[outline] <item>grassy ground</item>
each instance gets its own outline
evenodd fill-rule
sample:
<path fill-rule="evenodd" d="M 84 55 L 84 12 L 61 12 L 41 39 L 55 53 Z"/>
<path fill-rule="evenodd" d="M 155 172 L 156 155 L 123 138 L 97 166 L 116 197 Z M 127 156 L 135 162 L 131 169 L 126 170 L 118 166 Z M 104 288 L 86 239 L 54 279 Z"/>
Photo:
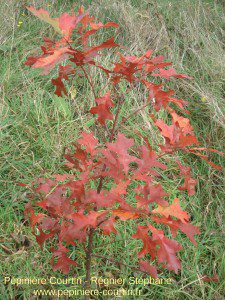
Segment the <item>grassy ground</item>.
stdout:
<path fill-rule="evenodd" d="M 1 63 L 0 80 L 0 109 L 1 117 L 0 122 L 1 156 L 0 187 L 1 191 L 0 200 L 0 243 L 1 275 L 21 277 L 47 277 L 53 275 L 49 262 L 50 258 L 49 246 L 40 251 L 23 216 L 24 205 L 27 201 L 25 189 L 15 184 L 20 181 L 27 182 L 47 173 L 59 172 L 63 165 L 62 155 L 65 147 L 78 136 L 79 130 L 90 127 L 92 121 L 86 112 L 94 102 L 90 89 L 82 82 L 72 82 L 77 92 L 76 97 L 60 100 L 54 96 L 49 77 L 40 76 L 39 71 L 26 68 L 23 63 L 29 55 L 37 53 L 43 35 L 54 36 L 52 29 L 37 20 L 24 9 L 24 5 L 33 5 L 46 8 L 56 15 L 63 11 L 68 11 L 74 1 L 21 1 L 11 0 L 0 3 L 0 59 Z M 151 48 L 158 54 L 165 55 L 174 62 L 176 69 L 194 77 L 193 81 L 189 82 L 180 80 L 171 82 L 179 97 L 189 101 L 192 124 L 202 145 L 220 150 L 224 150 L 224 135 L 225 121 L 224 117 L 223 86 L 224 46 L 222 42 L 224 35 L 223 1 L 169 1 L 165 0 L 157 1 L 132 0 L 126 1 L 106 1 L 82 1 L 85 7 L 90 6 L 91 11 L 100 22 L 111 20 L 119 23 L 121 27 L 117 34 L 117 41 L 124 45 L 127 53 L 139 54 Z M 172 285 L 137 286 L 143 292 L 141 299 L 223 299 L 224 283 L 223 204 L 224 177 L 222 173 L 214 170 L 201 160 L 194 157 L 182 157 L 192 166 L 194 175 L 199 179 L 196 196 L 190 198 L 186 195 L 183 204 L 193 217 L 193 224 L 200 226 L 202 234 L 198 238 L 198 248 L 192 245 L 180 235 L 178 238 L 184 247 L 180 255 L 184 267 L 178 276 L 165 271 L 161 278 L 172 278 Z M 113 244 L 108 244 L 109 238 L 96 241 L 96 253 L 114 258 L 130 265 L 136 265 L 137 242 L 129 238 L 132 231 L 132 225 L 119 224 L 118 229 L 121 233 Z M 95 259 L 93 263 L 93 276 L 116 277 L 129 277 L 132 273 L 131 269 L 111 265 L 102 259 Z M 31 286 L 5 286 L 1 281 L 0 286 L 3 299 L 33 299 Z M 144 112 L 123 130 L 132 135 L 134 126 L 155 136 L 148 118 Z M 125 110 L 130 110 L 140 102 L 142 96 L 141 92 L 132 94 L 126 99 Z M 78 257 L 79 268 L 77 270 L 79 276 L 84 276 L 83 253 L 80 249 L 72 254 Z M 203 275 L 212 276 L 215 271 L 221 279 L 217 282 L 206 283 L 201 280 Z M 178 183 L 166 180 L 165 184 L 172 193 Z M 212 155 L 212 160 L 218 164 L 223 164 L 222 159 L 216 155 Z M 112 52 L 107 55 L 105 64 L 109 63 Z M 98 74 L 93 74 L 97 86 L 99 82 Z M 99 41 L 107 37 L 99 35 Z M 57 277 L 63 276 L 57 273 Z"/>

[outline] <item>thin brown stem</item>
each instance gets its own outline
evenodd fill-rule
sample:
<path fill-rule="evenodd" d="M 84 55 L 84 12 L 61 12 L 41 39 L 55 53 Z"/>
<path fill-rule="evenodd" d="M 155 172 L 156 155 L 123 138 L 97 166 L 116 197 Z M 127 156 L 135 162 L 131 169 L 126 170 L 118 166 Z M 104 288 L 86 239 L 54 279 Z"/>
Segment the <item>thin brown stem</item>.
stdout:
<path fill-rule="evenodd" d="M 89 83 L 93 94 L 95 99 L 97 99 L 97 95 L 94 88 L 94 85 L 91 79 L 88 75 L 84 67 L 82 65 L 81 67 L 82 71 L 83 71 L 85 76 L 88 81 L 88 83 Z M 108 127 L 105 123 L 105 129 L 108 134 L 110 134 L 110 132 Z"/>
<path fill-rule="evenodd" d="M 86 289 L 90 289 L 90 285 L 91 267 L 91 258 L 93 250 L 93 238 L 95 230 L 94 228 L 91 228 L 89 234 L 88 240 L 88 244 L 86 252 L 86 266 L 85 264 L 86 269 L 86 273 L 85 286 Z M 103 181 L 104 177 L 101 177 L 100 180 L 97 190 L 97 193 L 100 193 L 101 190 L 103 185 Z M 85 296 L 85 300 L 88 300 L 89 298 L 89 296 Z M 107 167 L 104 164 L 103 169 Z M 96 209 L 97 208 L 93 209 L 96 210 Z"/>
<path fill-rule="evenodd" d="M 85 287 L 85 289 L 90 289 L 90 285 L 91 267 L 91 257 L 93 249 L 93 240 L 94 230 L 95 229 L 91 228 L 89 233 L 89 237 L 88 244 L 86 252 L 86 266 L 85 264 L 86 270 Z M 85 296 L 85 300 L 88 300 L 89 298 L 89 296 Z"/>
<path fill-rule="evenodd" d="M 82 65 L 80 66 L 82 70 L 83 71 L 85 76 L 89 83 L 91 87 L 91 89 L 95 99 L 97 98 L 97 95 L 94 88 L 94 85 L 91 79 L 88 75 L 84 67 Z"/>
<path fill-rule="evenodd" d="M 113 126 L 111 132 L 110 138 L 110 142 L 112 141 L 115 135 L 115 131 L 118 120 L 119 114 L 121 109 L 121 105 L 124 100 L 124 98 L 125 98 L 123 94 L 121 95 L 119 95 L 119 101 L 117 106 L 117 110 L 114 121 Z M 114 87 L 115 92 L 118 94 L 117 90 Z"/>

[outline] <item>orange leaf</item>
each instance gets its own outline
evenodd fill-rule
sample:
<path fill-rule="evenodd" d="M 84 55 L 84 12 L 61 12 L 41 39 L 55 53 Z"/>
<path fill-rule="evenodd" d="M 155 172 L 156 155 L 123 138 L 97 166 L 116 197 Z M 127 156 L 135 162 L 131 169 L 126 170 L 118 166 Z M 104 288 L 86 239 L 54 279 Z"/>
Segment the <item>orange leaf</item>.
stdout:
<path fill-rule="evenodd" d="M 54 68 L 56 63 L 62 61 L 67 57 L 67 53 L 71 52 L 70 51 L 67 47 L 63 47 L 59 49 L 54 51 L 54 53 L 50 55 L 45 57 L 41 57 L 36 60 L 32 67 L 35 68 L 43 68 L 43 75 L 48 75 L 50 71 Z"/>
<path fill-rule="evenodd" d="M 36 16 L 41 20 L 42 20 L 53 26 L 53 27 L 57 32 L 62 33 L 60 28 L 59 25 L 59 19 L 57 18 L 51 18 L 49 15 L 48 11 L 45 10 L 41 8 L 42 9 L 37 10 L 33 7 L 26 7 L 32 14 Z"/>
<path fill-rule="evenodd" d="M 115 209 L 117 210 L 113 210 L 113 215 L 118 217 L 123 221 L 125 221 L 129 219 L 134 219 L 139 217 L 139 215 L 135 212 L 128 211 L 120 209 Z"/>
<path fill-rule="evenodd" d="M 177 198 L 175 198 L 173 202 L 170 206 L 166 207 L 163 207 L 159 205 L 158 208 L 155 209 L 151 212 L 155 214 L 158 213 L 168 218 L 170 216 L 172 216 L 177 218 L 182 221 L 181 222 L 185 223 L 189 220 L 189 216 L 186 212 L 182 210 L 179 203 L 179 199 Z"/>

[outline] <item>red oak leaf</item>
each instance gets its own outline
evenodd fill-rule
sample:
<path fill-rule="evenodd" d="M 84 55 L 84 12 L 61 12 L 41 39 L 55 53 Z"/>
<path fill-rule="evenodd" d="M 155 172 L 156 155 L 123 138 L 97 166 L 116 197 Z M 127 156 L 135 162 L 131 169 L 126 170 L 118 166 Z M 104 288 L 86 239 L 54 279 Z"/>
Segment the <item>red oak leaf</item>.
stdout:
<path fill-rule="evenodd" d="M 34 60 L 32 57 L 32 62 L 34 61 L 34 63 L 32 65 L 33 68 L 42 68 L 43 70 L 42 75 L 48 75 L 51 70 L 55 67 L 56 63 L 60 62 L 66 59 L 69 53 L 71 53 L 71 49 L 70 51 L 69 48 L 65 47 L 64 47 L 54 50 L 54 52 L 47 56 L 44 56 L 38 57 Z M 28 62 L 26 64 L 31 64 L 31 59 L 28 58 Z"/>
<path fill-rule="evenodd" d="M 67 95 L 67 92 L 63 82 L 61 78 L 57 77 L 59 78 L 53 79 L 51 80 L 52 84 L 56 86 L 55 94 L 59 96 L 60 97 L 62 97 L 62 93 L 65 93 L 63 94 Z"/>
<path fill-rule="evenodd" d="M 175 237 L 177 234 L 177 230 L 180 230 L 187 235 L 187 236 L 194 245 L 198 245 L 197 244 L 194 238 L 195 235 L 200 234 L 200 232 L 199 228 L 189 223 L 183 223 L 179 220 L 175 220 L 170 217 L 167 218 L 163 216 L 163 217 L 152 216 L 151 219 L 157 223 L 160 224 L 164 224 L 169 226 L 172 232 L 173 237 Z"/>
<path fill-rule="evenodd" d="M 114 84 L 118 84 L 122 77 L 126 79 L 130 83 L 135 80 L 139 78 L 134 78 L 135 73 L 142 69 L 143 66 L 148 63 L 152 53 L 152 50 L 148 50 L 148 51 L 144 53 L 141 57 L 131 56 L 126 56 L 126 57 L 120 54 L 119 53 L 120 57 L 121 63 L 114 63 L 114 70 L 113 68 L 114 75 L 112 79 Z"/>
<path fill-rule="evenodd" d="M 195 187 L 197 183 L 197 180 L 196 180 L 191 177 L 191 168 L 189 167 L 183 166 L 179 160 L 176 161 L 180 169 L 180 174 L 184 176 L 184 182 L 182 186 L 178 188 L 180 189 L 178 190 L 183 190 L 187 189 L 189 195 L 191 196 L 195 194 Z"/>
<path fill-rule="evenodd" d="M 93 20 L 94 22 L 94 17 L 92 17 L 87 13 L 85 13 L 85 16 L 81 18 L 80 23 L 81 27 L 78 29 L 78 33 L 81 34 L 82 34 L 85 29 L 87 28 L 88 24 L 90 24 Z M 79 12 L 79 14 L 81 17 L 84 13 L 84 8 L 82 5 L 81 7 L 78 12 Z"/>
<path fill-rule="evenodd" d="M 142 260 L 139 262 L 140 268 L 141 271 L 149 273 L 153 278 L 157 278 L 158 277 L 157 274 L 157 270 L 155 266 L 151 265 L 146 261 L 142 261 Z"/>
<path fill-rule="evenodd" d="M 68 274 L 71 266 L 77 266 L 77 263 L 73 260 L 67 257 L 67 253 L 70 251 L 60 243 L 58 245 L 58 249 L 52 249 L 53 257 L 52 261 L 53 271 L 60 270 L 65 274 Z M 55 258 L 57 258 L 57 262 L 55 264 L 54 259 Z"/>
<path fill-rule="evenodd" d="M 119 217 L 122 221 L 126 221 L 126 220 L 139 218 L 139 213 L 137 212 L 128 211 L 123 209 L 116 209 L 112 211 L 113 215 L 114 216 L 115 216 Z"/>
<path fill-rule="evenodd" d="M 75 153 L 71 153 L 71 151 L 67 149 L 67 153 L 63 156 L 69 161 L 64 165 L 71 169 L 74 168 L 79 170 L 82 171 L 86 170 L 88 166 L 87 153 L 86 151 L 82 149 L 80 145 L 76 145 L 76 143 L 74 146 L 76 150 Z"/>
<path fill-rule="evenodd" d="M 66 183 L 61 185 L 56 185 L 52 191 L 48 194 L 46 196 L 43 200 L 37 203 L 37 205 L 45 210 L 49 211 L 52 215 L 56 216 L 60 216 L 62 217 L 72 213 L 73 209 L 73 208 L 70 204 L 70 200 L 69 198 L 65 196 L 66 186 L 70 184 Z"/>
<path fill-rule="evenodd" d="M 45 214 L 37 213 L 39 214 L 35 215 L 34 210 L 32 214 L 30 217 L 31 227 L 34 227 L 35 225 L 40 223 L 46 215 Z"/>
<path fill-rule="evenodd" d="M 79 180 L 72 180 L 65 184 L 64 183 L 64 187 L 69 188 L 70 192 L 71 190 L 71 195 L 69 196 L 69 200 L 75 200 L 77 201 L 73 204 L 74 206 L 78 205 L 84 200 L 85 196 L 85 183 L 89 182 L 88 181 L 88 178 L 84 178 L 83 180 L 82 178 Z"/>
<path fill-rule="evenodd" d="M 108 207 L 112 207 L 116 202 L 120 202 L 123 201 L 122 195 L 126 195 L 126 188 L 130 181 L 129 180 L 125 182 L 121 182 L 115 187 L 111 188 L 111 190 L 110 191 L 106 190 L 101 190 L 99 193 L 95 190 L 90 189 L 86 194 L 85 199 L 85 203 L 93 203 L 95 204 L 97 208 Z"/>
<path fill-rule="evenodd" d="M 115 43 L 114 38 L 115 37 L 112 37 L 101 44 L 97 46 L 92 47 L 88 50 L 86 51 L 86 55 L 91 55 L 89 54 L 94 53 L 104 49 L 106 49 L 114 47 L 119 47 L 120 45 Z"/>
<path fill-rule="evenodd" d="M 136 192 L 143 194 L 143 197 L 139 196 L 136 196 L 137 204 L 137 206 L 138 208 L 143 207 L 147 208 L 148 212 L 149 210 L 149 204 L 152 203 L 156 203 L 162 206 L 167 206 L 169 205 L 167 201 L 163 199 L 164 197 L 170 195 L 166 193 L 165 192 L 160 184 L 157 184 L 153 185 L 149 183 L 147 183 L 143 186 L 138 186 L 140 187 L 136 188 Z"/>
<path fill-rule="evenodd" d="M 141 239 L 143 243 L 143 247 L 141 251 L 138 255 L 139 258 L 147 254 L 150 254 L 151 258 L 154 259 L 158 256 L 158 263 L 166 263 L 166 267 L 170 270 L 174 270 L 176 274 L 181 266 L 179 259 L 176 256 L 176 252 L 180 251 L 183 248 L 175 240 L 171 240 L 164 236 L 164 232 L 162 230 L 158 230 L 149 224 L 148 226 L 137 226 L 137 232 L 131 237 L 134 238 Z M 152 233 L 152 237 L 149 236 L 148 233 L 150 230 Z"/>
<path fill-rule="evenodd" d="M 106 106 L 107 107 L 114 107 L 115 105 L 111 99 L 110 96 L 110 92 L 106 92 L 104 96 L 96 99 L 95 98 L 95 102 L 99 105 L 101 104 Z"/>
<path fill-rule="evenodd" d="M 160 68 L 158 73 L 151 74 L 151 76 L 155 76 L 162 77 L 168 79 L 171 77 L 182 78 L 193 79 L 193 78 L 186 75 L 177 73 L 175 69 L 173 68 L 168 69 L 168 70 Z"/>
<path fill-rule="evenodd" d="M 162 230 L 158 230 L 152 226 L 150 225 L 148 226 L 152 233 L 152 241 L 157 245 L 159 245 L 159 248 L 155 251 L 157 251 L 158 263 L 166 263 L 166 267 L 168 270 L 172 270 L 177 274 L 179 269 L 181 268 L 181 264 L 179 260 L 176 256 L 176 252 L 180 251 L 183 247 L 174 240 L 168 239 L 168 238 L 164 236 L 164 232 Z"/>
<path fill-rule="evenodd" d="M 93 114 L 98 114 L 98 121 L 102 124 L 104 125 L 107 119 L 109 120 L 113 120 L 113 115 L 110 110 L 111 107 L 114 107 L 114 104 L 110 98 L 110 92 L 107 92 L 103 97 L 95 99 L 96 103 L 99 104 L 95 107 L 91 107 L 90 112 Z"/>
<path fill-rule="evenodd" d="M 105 211 L 101 212 L 91 211 L 87 214 L 84 214 L 83 211 L 78 211 L 67 216 L 68 220 L 70 220 L 73 222 L 65 222 L 63 223 L 60 235 L 60 240 L 67 242 L 69 244 L 74 244 L 74 240 L 76 239 L 80 242 L 84 242 L 86 238 L 86 234 L 89 227 L 94 228 L 98 225 L 98 218 L 103 215 L 107 214 L 109 212 Z"/>
<path fill-rule="evenodd" d="M 199 148 L 190 148 L 190 150 L 195 151 L 207 151 L 219 154 L 223 156 L 225 155 L 225 153 L 217 150 L 216 149 L 201 147 L 197 147 Z"/>
<path fill-rule="evenodd" d="M 90 24 L 91 30 L 86 31 L 82 36 L 81 39 L 81 43 L 84 45 L 86 45 L 88 37 L 96 33 L 97 30 L 101 28 L 106 28 L 111 27 L 118 28 L 119 26 L 119 25 L 113 22 L 109 22 L 105 24 L 101 23 L 103 22 L 95 23 L 90 22 Z"/>
<path fill-rule="evenodd" d="M 165 147 L 160 148 L 166 152 L 170 152 L 172 149 L 177 148 L 185 148 L 194 144 L 198 145 L 198 141 L 195 135 L 187 135 L 187 131 L 186 131 L 181 127 L 180 127 L 178 122 L 175 122 L 177 123 L 171 125 L 167 125 L 163 120 L 156 120 L 155 124 L 160 130 L 162 135 L 165 139 L 166 142 Z"/>
<path fill-rule="evenodd" d="M 124 179 L 125 181 L 125 174 L 122 166 L 116 154 L 112 152 L 108 149 L 101 149 L 101 151 L 100 151 L 103 156 L 100 160 L 103 165 L 105 165 L 105 167 L 103 171 L 101 168 L 101 176 L 109 176 L 109 177 L 114 179 L 115 183 L 118 183 L 123 181 Z"/>
<path fill-rule="evenodd" d="M 73 30 L 76 27 L 77 23 L 77 17 L 75 16 L 71 16 L 67 13 L 63 13 L 59 18 L 59 28 L 60 28 L 63 35 L 67 36 L 67 38 L 70 37 Z"/>
<path fill-rule="evenodd" d="M 37 10 L 33 7 L 27 7 L 28 10 L 40 19 L 49 24 L 59 33 L 66 37 L 67 39 L 71 37 L 72 32 L 80 21 L 83 24 L 89 20 L 89 22 L 93 20 L 93 18 L 89 18 L 87 13 L 84 13 L 84 11 L 79 11 L 79 13 L 76 17 L 75 15 L 71 16 L 67 13 L 63 13 L 59 18 L 51 18 L 49 14 L 46 10 L 42 9 Z"/>
<path fill-rule="evenodd" d="M 134 145 L 134 140 L 132 139 L 127 139 L 124 134 L 120 133 L 119 132 L 117 138 L 116 142 L 112 143 L 106 143 L 107 149 L 114 153 L 115 153 L 119 162 L 123 167 L 125 174 L 127 174 L 129 169 L 129 165 L 132 161 L 133 162 L 137 161 L 137 158 L 128 154 L 128 149 Z"/>
<path fill-rule="evenodd" d="M 63 94 L 67 95 L 67 93 L 63 82 L 62 79 L 69 80 L 69 79 L 68 75 L 76 73 L 75 72 L 75 70 L 71 67 L 73 66 L 69 65 L 64 66 L 60 65 L 59 68 L 59 75 L 56 79 L 52 79 L 52 84 L 56 86 L 55 94 L 59 96 L 60 97 L 62 97 L 62 93 L 65 93 Z"/>
<path fill-rule="evenodd" d="M 107 119 L 108 120 L 113 120 L 113 115 L 110 111 L 109 108 L 102 104 L 99 105 L 91 108 L 90 111 L 93 114 L 97 114 L 98 116 L 98 121 L 102 124 L 104 125 Z"/>
<path fill-rule="evenodd" d="M 33 190 L 37 193 L 41 193 L 48 194 L 54 186 L 55 184 L 56 186 L 56 182 L 55 181 L 50 179 L 45 179 L 39 178 L 37 179 L 38 187 L 37 187 Z"/>
<path fill-rule="evenodd" d="M 57 18 L 52 18 L 50 17 L 48 12 L 45 10 L 41 8 L 42 9 L 37 10 L 33 7 L 26 7 L 32 14 L 36 16 L 40 19 L 48 23 L 53 26 L 56 31 L 60 33 L 61 33 L 61 31 L 59 27 L 59 19 Z"/>
<path fill-rule="evenodd" d="M 77 142 L 77 143 L 86 147 L 86 151 L 92 155 L 93 157 L 96 153 L 96 148 L 98 144 L 98 140 L 94 137 L 93 133 L 88 133 L 84 132 L 80 135 L 82 135 L 82 138 L 78 139 Z"/>
<path fill-rule="evenodd" d="M 53 231 L 57 229 L 57 230 L 60 229 L 60 224 L 58 223 L 58 219 L 51 218 L 49 217 L 44 217 L 46 218 L 42 219 L 41 224 L 42 225 L 40 225 L 43 230 L 46 230 Z"/>
<path fill-rule="evenodd" d="M 40 223 L 46 216 L 45 214 L 39 213 L 36 215 L 33 208 L 30 203 L 27 203 L 25 207 L 25 212 L 24 212 L 26 216 L 29 216 L 31 227 L 35 227 L 35 225 Z"/>
<path fill-rule="evenodd" d="M 57 232 L 57 230 L 55 231 L 53 231 L 49 233 L 48 234 L 43 231 L 39 225 L 38 227 L 38 234 L 34 234 L 36 238 L 37 243 L 42 247 L 45 241 L 53 237 Z"/>
<path fill-rule="evenodd" d="M 180 116 L 172 109 L 168 107 L 167 109 L 171 115 L 173 120 L 173 124 L 176 124 L 177 121 L 178 126 L 181 128 L 184 135 L 191 134 L 189 135 L 194 135 L 193 128 L 190 124 L 190 120 L 187 118 L 183 118 L 185 117 Z"/>
<path fill-rule="evenodd" d="M 156 153 L 150 148 L 152 147 L 140 146 L 139 148 L 140 158 L 142 158 L 137 161 L 139 168 L 137 172 L 138 173 L 144 173 L 148 172 L 152 175 L 157 176 L 158 174 L 158 172 L 151 168 L 159 168 L 164 170 L 167 169 L 167 166 L 162 163 L 159 160 L 158 162 L 158 157 Z"/>
<path fill-rule="evenodd" d="M 181 222 L 185 223 L 189 220 L 189 216 L 186 212 L 181 209 L 179 199 L 177 198 L 175 198 L 172 204 L 166 207 L 161 207 L 163 206 L 158 205 L 158 208 L 155 209 L 151 212 L 155 214 L 159 213 L 167 218 L 170 216 L 176 217 L 177 219 L 181 220 Z"/>
<path fill-rule="evenodd" d="M 106 207 L 110 207 L 115 203 L 115 199 L 111 197 L 109 197 L 109 191 L 103 190 L 99 193 L 95 190 L 91 189 L 86 193 L 85 202 L 86 203 L 91 203 L 95 204 L 95 205 L 98 209 L 101 208 Z"/>
<path fill-rule="evenodd" d="M 149 230 L 148 226 L 142 226 L 138 225 L 137 228 L 137 232 L 130 238 L 141 239 L 143 243 L 143 247 L 141 251 L 138 253 L 138 257 L 141 258 L 147 254 L 150 254 L 153 260 L 156 256 L 156 246 L 152 239 L 148 234 Z"/>
<path fill-rule="evenodd" d="M 91 211 L 87 214 L 82 213 L 84 212 L 77 212 L 72 214 L 67 217 L 72 220 L 73 220 L 73 225 L 75 225 L 77 231 L 79 229 L 86 230 L 88 226 L 90 226 L 94 228 L 98 225 L 98 218 L 108 213 L 107 211 Z"/>
<path fill-rule="evenodd" d="M 88 14 L 83 12 L 81 12 L 76 16 L 71 16 L 67 13 L 62 14 L 59 18 L 59 28 L 61 29 L 61 33 L 65 36 L 66 39 L 69 39 L 70 38 L 73 31 L 78 24 L 80 22 L 88 16 Z"/>
<path fill-rule="evenodd" d="M 184 110 L 184 106 L 187 105 L 187 102 L 181 99 L 178 99 L 171 97 L 174 93 L 174 91 L 172 90 L 165 91 L 161 89 L 163 85 L 161 84 L 155 84 L 151 82 L 149 82 L 145 80 L 141 80 L 142 83 L 145 84 L 145 85 L 149 91 L 149 94 L 148 101 L 152 100 L 154 103 L 154 107 L 156 111 L 159 111 L 163 106 L 163 108 L 167 108 L 169 103 L 171 102 L 175 104 L 183 110 Z"/>
<path fill-rule="evenodd" d="M 99 226 L 102 230 L 104 235 L 111 235 L 109 234 L 113 233 L 117 234 L 117 232 L 114 226 L 115 224 L 115 218 L 113 217 L 111 217 L 105 221 Z"/>

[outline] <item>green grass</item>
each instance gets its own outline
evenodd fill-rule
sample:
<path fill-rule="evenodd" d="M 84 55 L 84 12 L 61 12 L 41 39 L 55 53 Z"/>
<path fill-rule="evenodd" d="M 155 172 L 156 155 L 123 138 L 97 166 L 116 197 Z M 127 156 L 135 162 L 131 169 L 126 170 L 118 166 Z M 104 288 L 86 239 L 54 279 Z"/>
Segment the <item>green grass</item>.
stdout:
<path fill-rule="evenodd" d="M 12 0 L 1 4 L 0 11 L 4 17 L 0 21 L 0 59 L 1 63 L 0 80 L 0 123 L 0 139 L 1 143 L 0 158 L 1 167 L 0 176 L 0 222 L 1 226 L 0 239 L 0 257 L 2 261 L 0 271 L 2 276 L 29 277 L 48 277 L 53 275 L 50 264 L 50 254 L 48 245 L 41 252 L 23 215 L 24 205 L 28 202 L 26 189 L 17 185 L 17 181 L 27 183 L 44 174 L 58 173 L 63 167 L 63 154 L 65 147 L 78 137 L 80 130 L 88 128 L 92 123 L 92 117 L 86 113 L 93 103 L 93 96 L 88 86 L 82 81 L 74 81 L 73 85 L 77 92 L 75 99 L 70 97 L 61 101 L 53 95 L 53 88 L 49 77 L 40 77 L 40 72 L 23 66 L 27 56 L 38 53 L 43 36 L 54 36 L 53 30 L 25 11 L 24 6 L 35 2 L 37 7 L 45 7 L 56 16 L 65 11 L 69 11 L 73 1 L 16 1 Z M 174 80 L 169 85 L 177 91 L 178 97 L 188 100 L 192 123 L 196 133 L 203 146 L 211 147 L 222 151 L 224 147 L 224 117 L 223 64 L 222 57 L 224 53 L 222 41 L 225 26 L 224 22 L 222 1 L 148 1 L 83 1 L 85 7 L 90 6 L 90 11 L 101 22 L 111 20 L 119 23 L 121 27 L 116 36 L 116 40 L 125 46 L 125 53 L 139 55 L 151 47 L 158 54 L 163 54 L 174 63 L 177 70 L 194 77 L 193 81 Z M 200 226 L 202 234 L 197 238 L 198 246 L 194 247 L 181 233 L 177 239 L 185 248 L 180 254 L 183 268 L 179 275 L 165 271 L 160 278 L 172 278 L 172 285 L 163 285 L 139 286 L 143 294 L 142 299 L 223 299 L 224 289 L 223 199 L 224 195 L 224 174 L 214 170 L 203 161 L 193 156 L 182 155 L 182 159 L 192 167 L 193 173 L 199 181 L 197 188 L 196 195 L 192 197 L 182 194 L 182 205 L 192 216 L 193 224 Z M 109 243 L 113 238 L 105 237 L 95 240 L 96 253 L 113 258 L 129 265 L 134 265 L 138 262 L 136 254 L 141 244 L 130 238 L 134 228 L 132 222 L 126 225 L 121 222 L 117 227 L 119 234 L 113 243 Z M 93 258 L 92 276 L 117 277 L 127 278 L 133 275 L 132 270 L 123 266 L 114 265 L 98 258 Z M 134 136 L 133 129 L 138 127 L 146 135 L 150 134 L 156 142 L 158 137 L 151 125 L 147 113 L 143 113 L 135 118 L 122 130 L 130 136 Z M 11 285 L 7 286 L 0 282 L 2 299 L 32 299 L 32 287 L 24 285 L 18 287 Z M 124 112 L 131 110 L 141 102 L 142 92 L 126 95 L 126 101 L 123 108 Z M 76 271 L 72 270 L 69 276 L 76 274 L 84 277 L 84 254 L 81 247 L 71 253 L 78 260 L 79 266 Z M 166 178 L 163 183 L 169 192 L 176 196 L 176 188 L 180 183 Z M 215 271 L 221 279 L 217 282 L 206 283 L 201 280 L 202 275 L 212 276 Z M 99 75 L 93 71 L 94 84 L 101 89 Z M 215 154 L 210 157 L 215 163 L 223 165 L 222 158 Z M 115 52 L 111 51 L 105 59 L 105 66 L 110 65 L 110 61 Z M 99 42 L 111 35 L 109 31 L 98 36 Z M 57 277 L 64 277 L 60 273 L 56 272 Z M 21 26 L 17 26 L 19 20 L 23 22 Z"/>

